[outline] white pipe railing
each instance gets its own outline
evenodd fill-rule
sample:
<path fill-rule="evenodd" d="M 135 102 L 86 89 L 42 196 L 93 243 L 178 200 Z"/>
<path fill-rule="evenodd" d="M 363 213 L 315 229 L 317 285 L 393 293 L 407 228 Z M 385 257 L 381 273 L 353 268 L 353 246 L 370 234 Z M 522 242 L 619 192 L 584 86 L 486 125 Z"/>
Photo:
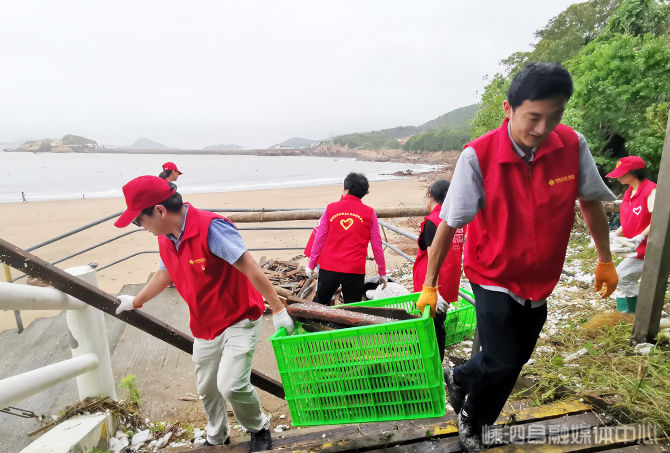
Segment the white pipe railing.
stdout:
<path fill-rule="evenodd" d="M 49 288 L 18 284 L 0 282 L 0 310 L 81 310 L 88 306 L 87 304 L 54 288 Z"/>
<path fill-rule="evenodd" d="M 27 398 L 62 382 L 77 376 L 83 373 L 96 369 L 98 365 L 98 359 L 95 354 L 88 353 L 63 361 L 7 378 L 0 380 L 0 408 L 12 406 Z"/>
<path fill-rule="evenodd" d="M 0 283 L 0 310 L 65 310 L 68 329 L 72 340 L 71 348 L 73 359 L 50 365 L 7 378 L 0 381 L 0 408 L 4 408 L 70 378 L 76 378 L 80 399 L 103 394 L 117 399 L 103 312 L 56 289 L 8 283 Z M 89 266 L 76 266 L 65 271 L 97 287 L 98 285 L 95 269 Z"/>

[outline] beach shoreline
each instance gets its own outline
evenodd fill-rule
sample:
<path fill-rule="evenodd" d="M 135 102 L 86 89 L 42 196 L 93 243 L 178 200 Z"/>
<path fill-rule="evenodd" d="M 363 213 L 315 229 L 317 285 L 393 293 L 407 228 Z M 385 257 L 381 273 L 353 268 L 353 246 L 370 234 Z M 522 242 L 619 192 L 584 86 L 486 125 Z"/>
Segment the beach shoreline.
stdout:
<path fill-rule="evenodd" d="M 99 154 L 129 155 L 138 154 L 152 154 L 202 155 L 241 156 L 296 156 L 350 158 L 363 161 L 411 163 L 421 164 L 440 165 L 461 154 L 458 150 L 433 152 L 425 151 L 408 152 L 400 149 L 363 150 L 350 148 L 330 143 L 326 143 L 315 147 L 303 148 L 233 150 L 229 151 L 221 150 L 189 150 L 167 149 L 160 150 L 112 148 L 97 148 L 90 151 L 85 150 L 81 151 L 75 150 L 65 152 L 49 151 L 40 151 L 13 149 L 5 151 L 13 152 L 46 154 L 50 153 Z"/>
<path fill-rule="evenodd" d="M 9 203 L 2 204 L 4 221 L 0 225 L 0 237 L 21 248 L 26 248 L 125 209 L 123 198 L 100 198 L 81 200 L 63 200 Z M 341 184 L 328 185 L 185 195 L 183 199 L 202 209 L 251 208 L 323 208 L 340 197 L 342 190 Z M 437 177 L 450 178 L 451 174 L 435 171 L 397 180 L 371 182 L 370 192 L 362 201 L 375 208 L 406 206 L 421 206 L 427 186 Z M 288 259 L 301 255 L 315 221 L 280 222 L 282 227 L 301 227 L 307 229 L 275 231 L 241 231 L 248 249 L 290 247 L 296 250 L 268 251 L 251 251 L 255 259 L 265 256 L 269 258 Z M 58 264 L 63 269 L 74 266 L 95 262 L 101 267 L 134 253 L 157 250 L 156 238 L 148 232 L 139 231 Z M 145 283 L 157 265 L 157 253 L 145 253 L 98 272 L 99 288 L 116 295 L 125 284 Z M 47 261 L 54 261 L 129 231 L 133 228 L 120 229 L 113 227 L 113 219 L 37 250 L 33 253 Z M 0 315 L 0 331 L 17 328 L 12 311 L 2 311 Z M 24 311 L 22 315 L 25 326 L 38 317 L 55 316 L 56 312 Z M 406 259 L 387 251 L 387 268 L 391 269 L 405 263 Z M 410 241 L 388 232 L 391 244 L 401 242 L 408 247 Z M 266 224 L 238 224 L 239 228 L 268 226 Z M 375 273 L 374 264 L 369 264 L 368 273 Z M 13 278 L 21 274 L 17 270 L 12 270 Z M 24 278 L 17 283 L 26 283 Z"/>

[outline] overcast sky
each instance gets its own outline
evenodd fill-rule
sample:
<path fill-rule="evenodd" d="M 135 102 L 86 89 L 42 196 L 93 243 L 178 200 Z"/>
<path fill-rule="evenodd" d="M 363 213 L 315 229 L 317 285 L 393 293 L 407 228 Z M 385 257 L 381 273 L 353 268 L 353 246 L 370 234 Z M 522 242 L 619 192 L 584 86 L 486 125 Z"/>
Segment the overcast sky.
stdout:
<path fill-rule="evenodd" d="M 126 145 L 144 136 L 172 147 L 197 148 L 222 143 L 264 148 L 294 136 L 319 139 L 334 135 L 406 125 L 418 125 L 455 108 L 475 103 L 485 84 L 484 77 L 500 70 L 499 61 L 515 51 L 531 49 L 535 32 L 575 0 L 357 1 L 167 1 L 20 0 L 3 2 L 0 11 L 0 141 L 61 136 L 68 133 L 86 136 L 104 144 Z"/>

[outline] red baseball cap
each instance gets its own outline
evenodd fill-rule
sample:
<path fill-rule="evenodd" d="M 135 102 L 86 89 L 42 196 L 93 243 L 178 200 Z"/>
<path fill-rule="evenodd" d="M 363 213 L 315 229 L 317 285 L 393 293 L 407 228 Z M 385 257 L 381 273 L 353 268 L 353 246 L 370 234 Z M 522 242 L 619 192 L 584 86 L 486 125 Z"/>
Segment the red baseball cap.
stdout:
<path fill-rule="evenodd" d="M 183 174 L 177 167 L 175 163 L 171 162 L 167 162 L 162 165 L 163 170 L 172 170 L 177 171 L 180 175 Z"/>
<path fill-rule="evenodd" d="M 126 211 L 120 216 L 114 224 L 117 228 L 122 228 L 128 225 L 139 215 L 142 210 L 156 205 L 164 201 L 176 192 L 176 188 L 171 188 L 167 181 L 157 176 L 146 175 L 135 178 L 122 187 L 127 207 Z"/>
<path fill-rule="evenodd" d="M 616 178 L 620 177 L 624 175 L 632 170 L 644 168 L 647 166 L 644 160 L 638 156 L 628 156 L 620 159 L 617 163 L 614 170 L 606 175 L 606 177 L 611 178 Z"/>

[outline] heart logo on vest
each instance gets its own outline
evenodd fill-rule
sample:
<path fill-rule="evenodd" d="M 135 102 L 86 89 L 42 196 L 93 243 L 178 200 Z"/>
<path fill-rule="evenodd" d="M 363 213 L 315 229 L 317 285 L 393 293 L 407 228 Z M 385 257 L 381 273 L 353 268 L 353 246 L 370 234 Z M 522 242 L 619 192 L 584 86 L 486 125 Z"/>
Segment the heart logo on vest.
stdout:
<path fill-rule="evenodd" d="M 352 218 L 346 218 L 348 219 L 344 219 L 340 220 L 340 224 L 344 230 L 348 230 L 353 224 L 354 222 Z"/>
<path fill-rule="evenodd" d="M 641 206 L 637 206 L 639 207 L 633 208 L 633 210 L 632 210 L 635 215 L 639 215 L 641 211 Z"/>

